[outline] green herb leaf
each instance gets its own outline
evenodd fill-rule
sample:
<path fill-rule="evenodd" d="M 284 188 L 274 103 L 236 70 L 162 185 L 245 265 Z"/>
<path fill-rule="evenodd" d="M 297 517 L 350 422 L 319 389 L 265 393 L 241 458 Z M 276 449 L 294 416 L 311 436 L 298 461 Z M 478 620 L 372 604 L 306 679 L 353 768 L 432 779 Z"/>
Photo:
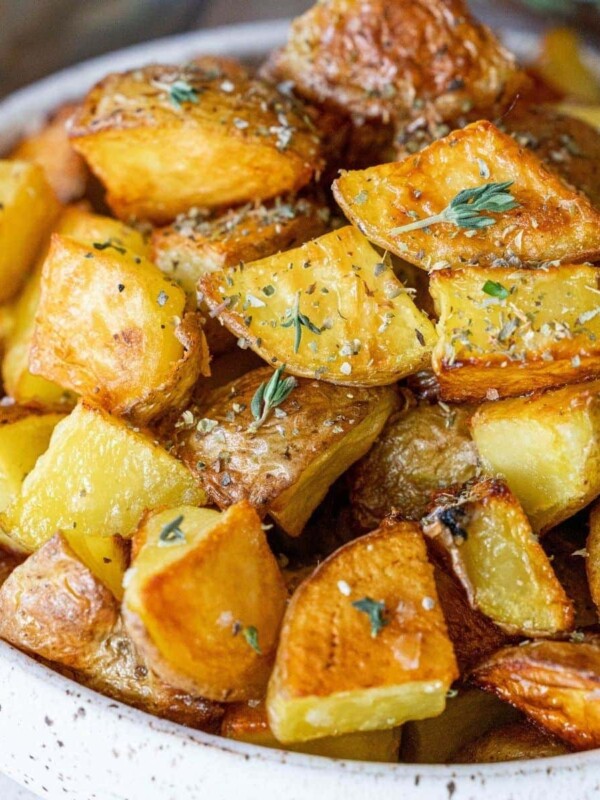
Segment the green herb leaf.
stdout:
<path fill-rule="evenodd" d="M 99 251 L 102 251 L 110 248 L 114 249 L 121 254 L 126 254 L 126 249 L 116 242 L 119 241 L 111 238 L 103 242 L 93 242 L 93 248 Z"/>
<path fill-rule="evenodd" d="M 376 601 L 369 597 L 365 597 L 352 603 L 352 606 L 358 610 L 366 614 L 369 618 L 371 629 L 371 634 L 372 638 L 376 638 L 382 628 L 389 624 L 389 620 L 385 618 L 385 602 Z"/>
<path fill-rule="evenodd" d="M 169 86 L 169 98 L 172 104 L 180 109 L 183 103 L 189 103 L 198 104 L 198 91 L 185 80 L 178 80 Z"/>
<path fill-rule="evenodd" d="M 500 283 L 491 280 L 487 280 L 483 286 L 483 292 L 495 298 L 502 299 L 506 299 L 510 294 L 509 290 Z"/>
<path fill-rule="evenodd" d="M 257 654 L 262 655 L 262 651 L 259 644 L 258 637 L 258 629 L 254 626 L 247 626 L 242 629 L 242 634 L 245 640 L 248 644 Z"/>
<path fill-rule="evenodd" d="M 293 307 L 287 310 L 288 319 L 281 323 L 281 327 L 286 328 L 294 326 L 295 333 L 294 352 L 297 353 L 300 346 L 302 334 L 302 328 L 305 327 L 311 332 L 316 335 L 321 335 L 322 329 L 317 326 L 304 314 L 300 312 L 299 305 L 301 292 L 298 292 Z"/>
<path fill-rule="evenodd" d="M 250 425 L 250 430 L 254 432 L 266 421 L 272 410 L 285 401 L 297 384 L 296 379 L 292 376 L 282 379 L 282 375 L 287 365 L 283 364 L 274 372 L 268 382 L 264 382 L 260 385 L 252 399 L 250 409 L 255 421 Z"/>
<path fill-rule="evenodd" d="M 162 528 L 159 537 L 159 544 L 166 545 L 179 544 L 186 541 L 185 535 L 180 526 L 184 519 L 184 515 L 180 515 Z"/>

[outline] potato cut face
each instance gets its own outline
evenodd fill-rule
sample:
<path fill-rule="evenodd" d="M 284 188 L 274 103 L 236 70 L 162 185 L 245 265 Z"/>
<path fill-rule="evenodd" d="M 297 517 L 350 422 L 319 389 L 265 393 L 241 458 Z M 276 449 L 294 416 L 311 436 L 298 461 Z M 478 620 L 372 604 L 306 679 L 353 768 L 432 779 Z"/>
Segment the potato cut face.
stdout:
<path fill-rule="evenodd" d="M 598 291 L 600 271 L 592 266 L 564 265 L 541 270 L 524 270 L 467 268 L 455 271 L 443 270 L 432 275 L 430 286 L 439 317 L 438 340 L 433 352 L 433 365 L 443 399 L 457 401 L 490 399 L 518 395 L 537 390 L 562 386 L 566 383 L 576 383 L 600 376 L 600 308 Z"/>
<path fill-rule="evenodd" d="M 431 512 L 423 521 L 424 531 L 446 555 L 466 591 L 472 605 L 509 633 L 527 636 L 552 634 L 571 629 L 573 620 L 573 608 L 553 571 L 548 558 L 539 544 L 521 507 L 504 482 L 485 478 L 461 491 L 441 493 Z"/>
<path fill-rule="evenodd" d="M 287 591 L 276 560 L 269 548 L 258 516 L 248 503 L 241 502 L 224 513 L 190 507 L 171 508 L 151 516 L 144 522 L 144 541 L 128 577 L 124 603 L 126 624 L 134 641 L 156 673 L 173 686 L 217 700 L 259 699 L 266 688 L 277 643 L 279 628 L 287 600 Z"/>
<path fill-rule="evenodd" d="M 60 210 L 60 206 L 40 166 L 24 161 L 0 160 L 0 303 L 10 300 L 22 286 L 33 263 L 36 255 L 50 231 Z"/>
<path fill-rule="evenodd" d="M 229 271 L 224 275 L 207 275 L 199 282 L 207 304 L 226 326 L 269 362 L 286 363 L 289 373 L 346 385 L 386 385 L 428 365 L 435 338 L 433 326 L 426 316 L 419 311 L 403 286 L 364 237 L 352 227 L 345 227 L 290 251 Z"/>
<path fill-rule="evenodd" d="M 352 470 L 350 481 L 353 513 L 363 530 L 372 530 L 393 510 L 405 519 L 418 520 L 426 513 L 434 493 L 446 487 L 463 484 L 477 476 L 479 469 L 477 453 L 470 434 L 469 421 L 475 409 L 468 407 L 425 402 L 418 404 L 410 393 L 404 393 L 406 407 L 389 418 L 381 434 L 369 452 Z"/>
<path fill-rule="evenodd" d="M 588 384 L 570 386 L 530 397 L 509 399 L 483 405 L 472 419 L 473 437 L 484 466 L 490 473 L 502 476 L 523 507 L 535 532 L 543 532 L 558 524 L 586 506 L 600 493 L 600 382 L 595 381 Z"/>
<path fill-rule="evenodd" d="M 190 408 L 176 425 L 182 425 L 176 433 L 177 453 L 197 477 L 212 501 L 223 509 L 242 499 L 247 499 L 262 514 L 269 513 L 287 533 L 298 536 L 314 510 L 324 498 L 330 485 L 371 447 L 389 416 L 398 404 L 397 393 L 391 387 L 348 388 L 300 378 L 286 400 L 257 428 L 251 408 L 253 399 L 261 385 L 272 378 L 274 370 L 266 367 L 248 373 L 213 393 L 211 400 L 198 409 Z"/>
<path fill-rule="evenodd" d="M 395 727 L 410 719 L 419 719 L 438 715 L 444 708 L 447 689 L 458 674 L 455 659 L 438 602 L 432 568 L 427 559 L 425 544 L 415 522 L 390 525 L 346 545 L 324 562 L 295 592 L 285 616 L 276 662 L 267 697 L 269 724 L 277 739 L 286 743 L 300 742 L 333 735 Z"/>
<path fill-rule="evenodd" d="M 600 214 L 585 197 L 566 185 L 531 152 L 487 121 L 480 121 L 435 142 L 421 152 L 402 161 L 344 174 L 334 183 L 334 194 L 347 217 L 373 242 L 428 271 L 465 266 L 533 266 L 557 260 L 567 263 L 594 260 L 600 252 Z M 498 214 L 485 212 L 485 216 L 496 220 L 495 224 L 473 231 L 445 222 L 407 233 L 392 233 L 397 227 L 441 213 L 462 190 L 512 180 L 511 194 L 521 206 Z"/>
<path fill-rule="evenodd" d="M 185 404 L 199 375 L 208 371 L 208 354 L 198 315 L 185 313 L 185 295 L 181 288 L 164 276 L 153 264 L 112 241 L 85 245 L 68 237 L 54 235 L 42 272 L 40 299 L 30 353 L 30 370 L 118 414 L 127 415 L 138 422 L 144 423 Z"/>
<path fill-rule="evenodd" d="M 119 74 L 111 74 L 93 88 L 74 118 L 71 133 L 73 144 L 108 190 L 108 201 L 118 217 L 135 217 L 166 223 L 194 206 L 217 207 L 270 198 L 301 189 L 321 167 L 320 145 L 304 112 L 298 104 L 266 84 L 238 75 L 224 76 L 222 72 L 193 66 L 179 67 L 155 65 Z M 222 166 L 236 164 L 235 171 Z M 202 175 L 202 181 L 192 179 L 194 175 Z"/>
<path fill-rule="evenodd" d="M 144 512 L 162 505 L 184 503 L 202 505 L 205 501 L 204 491 L 197 486 L 189 470 L 146 436 L 131 429 L 123 422 L 101 410 L 81 403 L 69 416 L 56 426 L 48 448 L 24 481 L 20 494 L 2 516 L 4 527 L 20 546 L 29 551 L 35 550 L 58 530 L 77 531 L 77 536 L 132 536 Z"/>
<path fill-rule="evenodd" d="M 527 722 L 520 721 L 504 724 L 490 731 L 458 751 L 453 758 L 454 763 L 494 763 L 510 761 L 535 759 L 551 757 L 570 753 L 571 749 L 558 739 L 540 730 Z"/>
<path fill-rule="evenodd" d="M 541 641 L 502 649 L 472 672 L 472 679 L 484 689 L 491 691 L 523 712 L 536 724 L 577 750 L 585 750 L 600 746 L 600 642 L 597 636 L 585 636 L 582 641 Z"/>
<path fill-rule="evenodd" d="M 285 746 L 286 750 L 325 757 L 338 759 L 390 763 L 398 762 L 398 752 L 401 739 L 401 728 L 395 728 L 388 730 L 361 732 L 332 737 L 326 737 L 308 742 L 304 742 Z M 264 702 L 258 705 L 238 704 L 230 704 L 226 709 L 221 728 L 221 735 L 231 739 L 261 746 L 281 749 L 282 745 L 271 732 Z"/>

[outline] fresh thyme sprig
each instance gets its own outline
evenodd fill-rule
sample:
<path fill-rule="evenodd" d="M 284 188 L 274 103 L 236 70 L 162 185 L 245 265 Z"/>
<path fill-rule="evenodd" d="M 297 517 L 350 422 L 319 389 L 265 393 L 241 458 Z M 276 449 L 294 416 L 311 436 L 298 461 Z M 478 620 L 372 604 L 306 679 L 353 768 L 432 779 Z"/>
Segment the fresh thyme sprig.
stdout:
<path fill-rule="evenodd" d="M 453 224 L 461 228 L 476 230 L 488 227 L 496 223 L 496 219 L 488 216 L 484 216 L 482 212 L 502 213 L 517 208 L 520 204 L 513 196 L 510 191 L 514 181 L 508 181 L 499 183 L 491 183 L 459 192 L 441 213 L 394 228 L 390 232 L 393 236 L 428 227 L 443 222 Z"/>
<path fill-rule="evenodd" d="M 369 597 L 365 597 L 352 603 L 353 607 L 367 615 L 369 619 L 371 630 L 371 634 L 372 638 L 376 638 L 383 627 L 389 625 L 389 620 L 385 616 L 386 607 L 384 602 L 374 600 Z"/>
<path fill-rule="evenodd" d="M 295 332 L 294 353 L 298 352 L 301 341 L 302 333 L 302 328 L 305 327 L 314 334 L 320 335 L 322 331 L 304 314 L 300 312 L 299 305 L 301 292 L 298 292 L 292 309 L 288 309 L 288 313 L 289 317 L 286 322 L 281 323 L 281 327 L 287 328 L 294 326 Z"/>
<path fill-rule="evenodd" d="M 285 401 L 297 384 L 296 379 L 292 376 L 282 379 L 282 375 L 287 365 L 283 364 L 274 372 L 268 382 L 264 382 L 260 385 L 252 399 L 250 408 L 255 421 L 250 426 L 250 430 L 254 432 L 266 421 L 272 410 Z"/>

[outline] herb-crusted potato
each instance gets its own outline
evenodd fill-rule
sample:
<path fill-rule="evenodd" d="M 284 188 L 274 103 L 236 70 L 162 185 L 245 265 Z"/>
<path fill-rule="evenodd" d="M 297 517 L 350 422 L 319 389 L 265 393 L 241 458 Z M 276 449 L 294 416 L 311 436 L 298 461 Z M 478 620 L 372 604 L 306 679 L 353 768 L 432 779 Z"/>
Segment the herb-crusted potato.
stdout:
<path fill-rule="evenodd" d="M 402 161 L 343 174 L 334 184 L 334 193 L 345 214 L 373 242 L 428 271 L 465 266 L 533 266 L 557 260 L 567 263 L 594 260 L 600 253 L 600 214 L 586 197 L 565 184 L 529 150 L 521 147 L 509 134 L 501 132 L 491 122 L 480 121 L 435 142 L 421 152 Z M 485 211 L 485 217 L 494 223 L 461 227 L 452 222 L 444 221 L 407 231 L 403 227 L 441 214 L 462 191 L 506 182 L 516 206 L 500 212 Z"/>
<path fill-rule="evenodd" d="M 253 399 L 262 385 L 277 377 L 269 367 L 253 371 L 220 389 L 202 409 L 202 419 L 191 410 L 179 431 L 177 453 L 198 478 L 212 502 L 223 508 L 245 498 L 262 514 L 267 513 L 290 535 L 298 536 L 314 510 L 324 498 L 330 485 L 370 448 L 398 402 L 396 391 L 389 387 L 354 388 L 350 389 L 314 380 L 281 378 L 280 383 L 287 380 L 295 387 L 281 404 L 267 412 L 268 416 L 259 427 L 253 412 Z"/>
<path fill-rule="evenodd" d="M 272 363 L 285 363 L 290 373 L 347 385 L 387 385 L 428 365 L 435 336 L 431 322 L 414 304 L 409 294 L 380 255 L 355 228 L 346 227 L 325 235 L 296 249 L 219 274 L 206 275 L 199 284 L 210 308 L 233 333 L 247 340 L 250 347 Z"/>
<path fill-rule="evenodd" d="M 443 403 L 416 403 L 410 392 L 404 392 L 405 407 L 390 417 L 382 432 L 369 452 L 352 470 L 350 481 L 353 514 L 363 529 L 372 530 L 382 519 L 393 511 L 405 519 L 420 520 L 427 511 L 434 493 L 444 488 L 465 483 L 478 475 L 478 456 L 470 434 L 469 421 L 474 409 L 464 406 L 449 406 Z"/>
<path fill-rule="evenodd" d="M 108 202 L 119 217 L 138 217 L 166 223 L 194 206 L 217 207 L 270 198 L 302 188 L 321 167 L 320 146 L 306 114 L 298 104 L 266 84 L 246 78 L 190 65 L 183 67 L 154 65 L 120 74 L 111 74 L 92 89 L 72 121 L 71 134 L 73 145 L 108 189 Z"/>
<path fill-rule="evenodd" d="M 74 678 L 103 693 L 152 713 L 192 727 L 210 730 L 217 730 L 222 713 L 219 706 L 201 697 L 187 695 L 165 684 L 151 672 L 126 635 L 119 614 L 119 607 L 113 596 L 78 557 L 61 534 L 57 534 L 11 574 L 0 590 L 0 636 L 21 649 L 75 672 Z"/>
<path fill-rule="evenodd" d="M 184 314 L 186 299 L 182 289 L 163 275 L 154 265 L 110 239 L 85 245 L 71 238 L 55 234 L 43 268 L 40 297 L 30 354 L 30 370 L 85 397 L 117 414 L 126 415 L 142 424 L 167 412 L 184 406 L 199 375 L 208 373 L 208 353 L 198 314 Z"/>
<path fill-rule="evenodd" d="M 488 732 L 459 750 L 453 757 L 453 763 L 493 763 L 551 757 L 570 753 L 571 749 L 557 738 L 526 722 L 519 721 L 505 724 Z"/>
<path fill-rule="evenodd" d="M 16 294 L 23 284 L 38 252 L 59 214 L 60 206 L 39 165 L 23 161 L 0 160 L 0 303 L 8 301 Z"/>
<path fill-rule="evenodd" d="M 471 676 L 479 686 L 494 693 L 523 712 L 536 724 L 579 751 L 600 746 L 600 639 L 596 636 L 582 636 L 575 641 L 539 641 L 502 649 L 476 668 Z"/>
<path fill-rule="evenodd" d="M 155 672 L 173 686 L 217 700 L 237 701 L 260 698 L 264 695 L 277 643 L 279 629 L 287 599 L 287 591 L 276 560 L 269 548 L 258 516 L 248 503 L 241 502 L 224 513 L 186 506 L 167 509 L 150 516 L 143 522 L 141 546 L 126 580 L 124 614 L 128 632 Z"/>
<path fill-rule="evenodd" d="M 546 531 L 579 511 L 600 494 L 600 382 L 596 381 L 588 384 L 575 385 L 529 397 L 515 398 L 482 405 L 472 419 L 472 434 L 483 464 L 488 472 L 503 477 L 523 507 L 536 533 Z"/>
<path fill-rule="evenodd" d="M 78 537 L 117 535 L 131 537 L 146 509 L 168 504 L 189 503 L 203 504 L 206 495 L 197 485 L 188 469 L 145 435 L 130 428 L 122 421 L 97 408 L 80 403 L 71 414 L 56 426 L 48 449 L 25 479 L 19 495 L 2 516 L 2 524 L 19 546 L 28 551 L 36 550 L 58 530 L 76 531 Z"/>
<path fill-rule="evenodd" d="M 498 480 L 483 479 L 461 490 L 441 492 L 430 513 L 424 520 L 424 531 L 446 555 L 466 591 L 472 605 L 509 633 L 529 636 L 554 634 L 572 628 L 573 608 L 555 575 L 547 557 L 537 540 L 521 507 L 506 485 Z"/>
<path fill-rule="evenodd" d="M 274 671 L 269 686 L 267 706 L 270 727 L 279 741 L 291 743 L 351 732 L 393 728 L 408 720 L 436 716 L 444 709 L 447 689 L 458 674 L 454 656 L 437 598 L 432 568 L 427 559 L 425 544 L 416 523 L 389 524 L 343 547 L 327 560 L 296 590 L 286 612 Z"/>
<path fill-rule="evenodd" d="M 458 401 L 491 399 L 523 394 L 536 390 L 579 382 L 600 376 L 600 305 L 599 301 L 600 269 L 584 265 L 559 265 L 540 270 L 522 270 L 506 268 L 485 269 L 474 267 L 436 272 L 431 278 L 430 287 L 439 317 L 438 330 L 439 338 L 433 352 L 433 365 L 443 399 Z"/>

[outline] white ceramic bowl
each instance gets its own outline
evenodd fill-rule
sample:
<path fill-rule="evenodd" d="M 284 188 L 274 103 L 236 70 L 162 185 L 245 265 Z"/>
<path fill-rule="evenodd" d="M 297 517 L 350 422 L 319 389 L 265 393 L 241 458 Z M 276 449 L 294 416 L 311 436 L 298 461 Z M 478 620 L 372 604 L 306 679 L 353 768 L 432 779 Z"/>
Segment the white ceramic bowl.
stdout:
<path fill-rule="evenodd" d="M 315 800 L 362 800 L 375 796 L 379 800 L 539 800 L 542 791 L 574 800 L 596 797 L 600 791 L 600 751 L 526 762 L 472 766 L 388 765 L 338 761 L 254 747 L 204 734 L 158 719 L 103 697 L 62 677 L 0 641 L 0 770 L 44 798 L 72 800 Z M 17 93 L 0 104 L 0 150 L 63 101 L 77 97 L 109 71 L 120 70 L 155 61 L 178 62 L 200 53 L 216 53 L 248 58 L 260 56 L 284 40 L 287 22 L 235 26 L 170 38 L 124 50 L 65 70 Z M 509 31 L 508 44 L 520 53 L 530 53 L 536 42 L 530 35 Z"/>

